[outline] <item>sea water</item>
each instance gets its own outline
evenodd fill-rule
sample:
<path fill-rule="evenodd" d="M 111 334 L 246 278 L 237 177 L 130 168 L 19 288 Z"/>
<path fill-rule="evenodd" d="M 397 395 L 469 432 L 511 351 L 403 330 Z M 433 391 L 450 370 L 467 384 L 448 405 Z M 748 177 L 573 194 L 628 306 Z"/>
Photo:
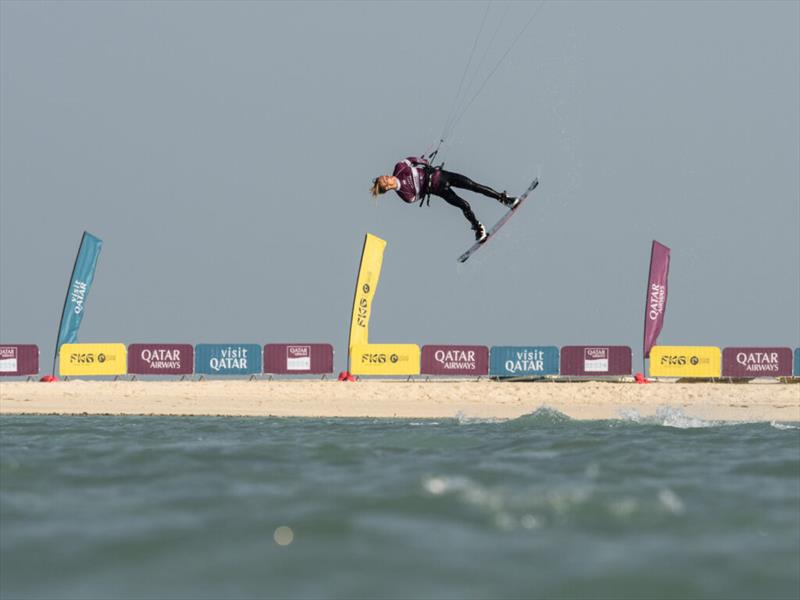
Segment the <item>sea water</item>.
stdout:
<path fill-rule="evenodd" d="M 800 430 L 796 424 L 767 423 L 731 425 L 702 422 L 669 411 L 651 420 L 573 421 L 556 412 L 544 410 L 512 421 L 424 420 L 7 416 L 0 418 L 0 596 L 4 598 L 613 598 L 797 598 L 800 594 Z"/>

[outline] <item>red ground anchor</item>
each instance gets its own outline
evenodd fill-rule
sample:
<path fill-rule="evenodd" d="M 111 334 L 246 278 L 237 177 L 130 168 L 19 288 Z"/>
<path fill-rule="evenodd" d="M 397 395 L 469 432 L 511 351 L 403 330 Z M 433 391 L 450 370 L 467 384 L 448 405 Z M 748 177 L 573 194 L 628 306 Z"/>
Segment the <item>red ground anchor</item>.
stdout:
<path fill-rule="evenodd" d="M 339 373 L 338 377 L 338 381 L 343 382 L 347 381 L 348 382 L 355 382 L 356 378 L 347 371 L 343 371 Z"/>
<path fill-rule="evenodd" d="M 42 382 L 55 382 L 59 381 L 59 378 L 52 375 L 45 375 L 41 377 L 39 381 Z"/>
<path fill-rule="evenodd" d="M 645 377 L 643 373 L 639 372 L 635 373 L 635 382 L 638 384 L 647 384 L 651 382 Z"/>

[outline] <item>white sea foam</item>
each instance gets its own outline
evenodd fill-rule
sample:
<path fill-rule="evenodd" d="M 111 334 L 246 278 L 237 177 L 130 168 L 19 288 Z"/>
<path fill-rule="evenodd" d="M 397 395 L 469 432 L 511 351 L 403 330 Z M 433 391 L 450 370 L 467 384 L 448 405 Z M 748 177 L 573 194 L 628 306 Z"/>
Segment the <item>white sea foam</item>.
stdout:
<path fill-rule="evenodd" d="M 665 426 L 684 429 L 691 428 L 697 428 L 716 427 L 721 425 L 722 423 L 715 421 L 710 421 L 687 416 L 679 409 L 671 407 L 658 407 L 656 414 L 656 419 L 660 420 L 661 424 Z"/>
<path fill-rule="evenodd" d="M 499 493 L 477 483 L 468 478 L 457 476 L 453 477 L 445 476 L 443 477 L 431 477 L 424 480 L 423 487 L 433 495 L 456 494 L 469 504 L 485 508 L 500 509 L 503 503 Z"/>
<path fill-rule="evenodd" d="M 547 459 L 545 460 L 553 459 L 559 457 L 563 453 L 553 450 L 528 450 L 517 453 L 517 457 L 524 458 L 535 460 Z"/>
<path fill-rule="evenodd" d="M 499 423 L 504 421 L 496 418 L 486 418 L 472 417 L 468 416 L 462 411 L 458 411 L 455 416 L 455 418 L 459 425 L 464 425 L 486 423 Z"/>
<path fill-rule="evenodd" d="M 679 515 L 685 513 L 685 506 L 683 500 L 674 492 L 668 488 L 666 488 L 659 491 L 658 498 L 661 505 L 666 511 L 674 515 Z"/>
<path fill-rule="evenodd" d="M 535 529 L 541 527 L 541 523 L 539 519 L 535 515 L 529 514 L 525 514 L 520 518 L 520 523 L 523 528 L 528 530 Z"/>
<path fill-rule="evenodd" d="M 705 420 L 688 416 L 680 409 L 668 406 L 663 406 L 658 408 L 655 415 L 651 416 L 642 416 L 636 409 L 624 409 L 620 411 L 621 420 L 644 424 L 653 424 L 682 429 L 717 427 L 727 424 L 723 422 Z"/>
<path fill-rule="evenodd" d="M 432 476 L 424 479 L 422 483 L 423 489 L 432 496 L 451 496 L 458 501 L 475 508 L 487 514 L 496 527 L 505 530 L 518 529 L 531 530 L 538 529 L 549 521 L 567 515 L 592 499 L 593 491 L 591 487 L 581 486 L 542 490 L 512 491 L 503 487 L 487 487 L 467 477 L 455 476 Z"/>
<path fill-rule="evenodd" d="M 442 478 L 436 477 L 426 479 L 423 483 L 423 486 L 427 492 L 433 495 L 441 495 L 446 492 L 448 488 L 448 484 L 446 480 Z"/>
<path fill-rule="evenodd" d="M 781 430 L 800 430 L 800 426 L 796 425 L 785 424 L 774 421 L 773 420 L 770 424 L 773 428 Z"/>

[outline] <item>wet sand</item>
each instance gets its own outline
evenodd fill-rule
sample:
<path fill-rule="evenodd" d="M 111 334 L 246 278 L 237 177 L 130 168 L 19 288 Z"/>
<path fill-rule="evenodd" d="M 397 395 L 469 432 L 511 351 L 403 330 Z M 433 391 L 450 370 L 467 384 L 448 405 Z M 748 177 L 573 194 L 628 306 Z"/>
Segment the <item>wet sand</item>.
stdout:
<path fill-rule="evenodd" d="M 73 381 L 52 383 L 26 382 L 0 382 L 0 414 L 197 415 L 302 417 L 447 418 L 512 419 L 547 406 L 576 419 L 610 419 L 635 416 L 646 417 L 672 410 L 691 418 L 719 421 L 767 421 L 800 422 L 800 384 L 653 383 L 644 385 L 625 383 L 587 382 L 560 383 L 552 382 L 434 381 L 370 381 L 348 382 L 326 381 L 243 381 Z"/>

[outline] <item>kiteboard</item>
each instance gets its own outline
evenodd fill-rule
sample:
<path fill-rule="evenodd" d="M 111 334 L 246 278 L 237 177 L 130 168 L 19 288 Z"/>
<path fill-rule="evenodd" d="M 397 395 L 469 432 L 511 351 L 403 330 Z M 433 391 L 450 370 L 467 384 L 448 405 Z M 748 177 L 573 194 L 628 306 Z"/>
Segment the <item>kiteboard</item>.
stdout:
<path fill-rule="evenodd" d="M 462 263 L 466 262 L 478 249 L 486 244 L 502 226 L 509 221 L 514 214 L 522 205 L 530 194 L 538 185 L 538 178 L 535 178 L 525 192 L 520 196 L 520 200 L 513 209 L 509 209 L 506 213 L 487 233 L 487 238 L 482 242 L 477 242 L 459 257 L 458 261 Z"/>

